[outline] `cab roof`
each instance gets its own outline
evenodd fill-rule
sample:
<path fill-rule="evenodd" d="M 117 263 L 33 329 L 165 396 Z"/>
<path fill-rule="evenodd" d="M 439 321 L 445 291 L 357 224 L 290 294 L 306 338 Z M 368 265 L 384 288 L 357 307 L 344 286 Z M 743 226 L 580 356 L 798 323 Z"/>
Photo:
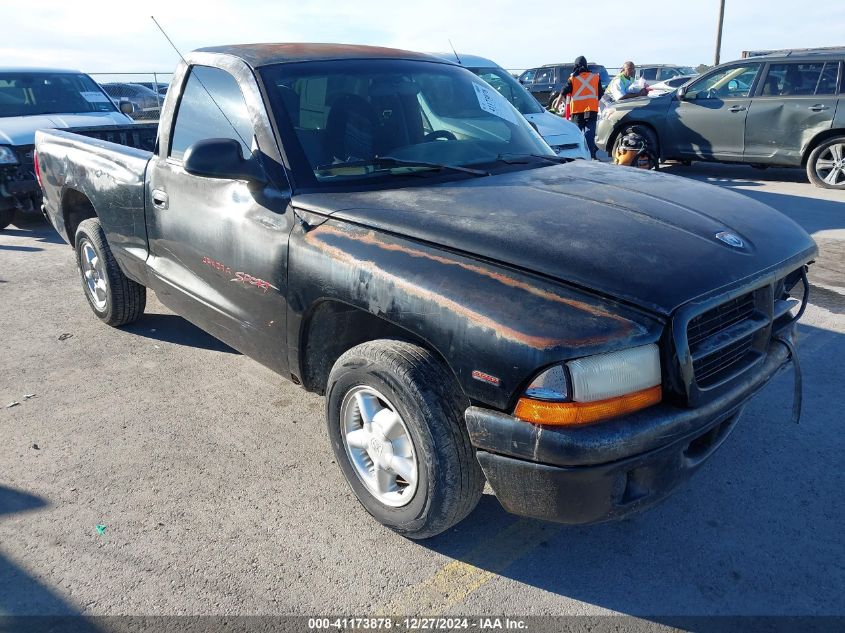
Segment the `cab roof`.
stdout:
<path fill-rule="evenodd" d="M 391 48 L 359 45 L 316 43 L 254 43 L 209 47 L 199 49 L 195 52 L 215 53 L 234 56 L 241 59 L 253 68 L 275 64 L 309 61 L 322 61 L 352 59 L 394 59 L 428 61 L 443 63 L 450 63 L 449 61 L 432 55 Z"/>

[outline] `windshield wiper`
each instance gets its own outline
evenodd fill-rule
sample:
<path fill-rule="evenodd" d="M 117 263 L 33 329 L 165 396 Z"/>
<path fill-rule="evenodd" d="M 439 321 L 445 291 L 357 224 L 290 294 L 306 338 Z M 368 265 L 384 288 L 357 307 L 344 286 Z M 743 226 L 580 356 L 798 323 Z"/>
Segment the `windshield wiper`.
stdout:
<path fill-rule="evenodd" d="M 400 159 L 388 156 L 382 156 L 366 160 L 362 160 L 342 162 L 324 165 L 316 167 L 314 171 L 327 171 L 338 168 L 353 167 L 388 167 L 392 166 L 397 167 L 419 167 L 434 170 L 451 170 L 471 174 L 475 176 L 490 176 L 489 172 L 482 170 L 452 165 Z"/>
<path fill-rule="evenodd" d="M 545 160 L 552 163 L 561 164 L 573 161 L 575 159 L 553 155 L 531 154 L 508 153 L 500 153 L 495 160 L 499 162 L 503 162 L 509 164 L 526 164 L 529 162 L 526 158 L 536 158 Z"/>

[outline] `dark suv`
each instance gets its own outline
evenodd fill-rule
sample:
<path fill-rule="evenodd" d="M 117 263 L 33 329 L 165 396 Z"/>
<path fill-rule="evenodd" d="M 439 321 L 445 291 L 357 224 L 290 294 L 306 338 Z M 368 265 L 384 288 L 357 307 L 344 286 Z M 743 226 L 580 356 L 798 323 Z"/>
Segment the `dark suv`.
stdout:
<path fill-rule="evenodd" d="M 643 134 L 662 159 L 703 160 L 751 164 L 757 166 L 804 166 L 811 182 L 819 187 L 845 189 L 845 105 L 840 105 L 845 87 L 845 51 L 833 53 L 806 53 L 750 58 L 720 65 L 676 91 L 657 97 L 626 100 L 605 108 L 600 116 L 596 141 L 599 146 L 612 152 L 626 130 L 635 130 Z"/>
<path fill-rule="evenodd" d="M 527 70 L 519 79 L 523 84 L 540 103 L 547 104 L 551 95 L 560 91 L 574 70 L 574 64 L 550 64 L 537 68 L 532 77 Z M 608 72 L 602 64 L 589 63 L 588 67 L 591 72 L 599 74 L 601 85 L 606 87 L 610 79 Z"/>

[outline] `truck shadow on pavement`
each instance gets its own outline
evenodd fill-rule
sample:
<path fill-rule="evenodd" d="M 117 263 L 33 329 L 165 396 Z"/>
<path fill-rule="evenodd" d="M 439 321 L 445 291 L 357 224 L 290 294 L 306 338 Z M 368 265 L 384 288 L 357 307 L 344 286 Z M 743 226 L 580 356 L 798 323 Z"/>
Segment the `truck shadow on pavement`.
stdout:
<path fill-rule="evenodd" d="M 0 630 L 17 631 L 46 631 L 54 618 L 42 618 L 22 617 L 35 615 L 66 616 L 79 616 L 78 609 L 65 601 L 19 566 L 9 560 L 0 551 Z M 46 500 L 31 494 L 0 485 L 0 522 L 8 521 L 9 516 L 44 509 L 49 505 Z M 100 630 L 82 618 L 74 618 L 72 622 L 72 630 L 86 633 Z M 27 538 L 21 534 L 20 539 Z"/>
<path fill-rule="evenodd" d="M 0 244 L 0 250 L 10 251 L 27 252 L 36 252 L 43 251 L 44 249 L 36 247 L 23 246 L 7 245 Z"/>
<path fill-rule="evenodd" d="M 163 342 L 232 354 L 241 354 L 239 352 L 194 325 L 182 317 L 174 314 L 146 314 L 135 323 L 123 327 L 122 329 L 135 335 L 141 336 Z"/>
<path fill-rule="evenodd" d="M 37 223 L 19 225 L 12 225 L 16 228 L 7 228 L 0 233 L 0 235 L 27 238 L 40 242 L 54 244 L 65 244 L 65 242 L 52 226 L 45 221 L 41 221 Z"/>
<path fill-rule="evenodd" d="M 841 360 L 845 355 L 845 334 L 802 325 L 800 350 L 804 377 L 804 411 L 800 426 L 790 422 L 794 370 L 786 369 L 750 402 L 734 432 L 691 481 L 653 510 L 619 522 L 574 528 L 507 515 L 492 495 L 485 495 L 475 512 L 456 528 L 419 544 L 464 563 L 501 577 L 496 591 L 474 590 L 463 605 L 466 610 L 490 609 L 504 579 L 536 587 L 561 597 L 579 600 L 605 609 L 672 624 L 671 617 L 706 615 L 833 615 L 845 613 L 845 568 L 841 566 L 844 472 L 839 466 L 845 442 L 833 419 L 841 421 L 841 386 L 845 381 Z M 561 603 L 552 597 L 547 603 L 523 605 L 524 611 L 561 613 Z M 518 597 L 519 588 L 510 583 L 509 592 Z"/>
<path fill-rule="evenodd" d="M 676 163 L 661 164 L 661 172 L 686 177 L 705 179 L 713 184 L 726 185 L 734 184 L 746 186 L 761 186 L 759 181 L 772 182 L 786 182 L 810 184 L 803 168 L 777 167 L 762 169 L 746 165 L 700 161 L 687 165 Z"/>

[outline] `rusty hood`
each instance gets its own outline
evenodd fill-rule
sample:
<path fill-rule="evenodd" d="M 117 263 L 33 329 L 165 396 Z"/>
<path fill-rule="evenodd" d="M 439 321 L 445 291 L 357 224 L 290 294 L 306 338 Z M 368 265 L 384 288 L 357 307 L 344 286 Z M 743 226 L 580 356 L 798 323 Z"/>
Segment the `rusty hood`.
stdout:
<path fill-rule="evenodd" d="M 800 226 L 771 207 L 725 189 L 676 176 L 585 161 L 437 184 L 370 191 L 297 194 L 293 204 L 307 210 L 531 271 L 666 315 L 688 301 L 784 266 L 801 266 L 815 253 L 815 243 Z"/>

